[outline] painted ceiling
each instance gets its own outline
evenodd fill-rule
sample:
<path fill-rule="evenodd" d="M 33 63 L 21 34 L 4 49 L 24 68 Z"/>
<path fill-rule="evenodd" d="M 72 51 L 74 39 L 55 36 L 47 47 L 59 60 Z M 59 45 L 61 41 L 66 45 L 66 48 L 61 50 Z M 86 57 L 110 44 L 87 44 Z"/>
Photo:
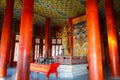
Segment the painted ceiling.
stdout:
<path fill-rule="evenodd" d="M 51 23 L 50 21 L 51 26 L 61 26 L 67 23 L 68 23 L 68 18 L 73 18 L 86 13 L 85 0 L 34 0 L 34 24 L 41 26 L 44 26 L 45 24 L 45 18 L 47 17 L 51 18 Z M 14 18 L 18 19 L 19 20 L 20 20 L 21 12 L 21 0 L 15 0 L 14 11 Z M 120 1 L 118 0 L 112 0 L 114 1 L 113 3 L 115 12 L 118 13 L 116 12 L 120 12 Z M 104 0 L 98 0 L 98 4 L 99 12 L 104 12 L 105 9 L 104 4 Z M 6 0 L 0 0 L 0 14 L 3 14 L 4 12 L 4 11 L 6 4 Z"/>

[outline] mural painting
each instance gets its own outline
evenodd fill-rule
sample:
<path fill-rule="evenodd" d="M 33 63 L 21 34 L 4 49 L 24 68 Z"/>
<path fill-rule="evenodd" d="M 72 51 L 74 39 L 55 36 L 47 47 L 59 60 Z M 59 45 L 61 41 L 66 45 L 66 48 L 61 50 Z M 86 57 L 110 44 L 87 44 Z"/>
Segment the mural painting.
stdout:
<path fill-rule="evenodd" d="M 86 56 L 88 51 L 87 47 L 88 48 L 87 44 L 88 46 L 87 37 L 87 31 L 86 22 L 85 21 L 83 22 L 79 22 L 81 23 L 74 24 L 74 28 L 73 31 L 74 29 L 73 34 L 73 40 L 74 38 L 73 46 L 74 44 L 73 49 L 74 47 L 73 52 L 73 56 Z"/>

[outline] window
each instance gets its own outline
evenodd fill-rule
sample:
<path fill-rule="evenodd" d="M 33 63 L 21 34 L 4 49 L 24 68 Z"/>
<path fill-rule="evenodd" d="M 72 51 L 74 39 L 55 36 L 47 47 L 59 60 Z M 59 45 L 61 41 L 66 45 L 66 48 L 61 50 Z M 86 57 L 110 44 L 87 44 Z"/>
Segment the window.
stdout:
<path fill-rule="evenodd" d="M 36 38 L 35 41 L 35 43 L 40 43 L 40 39 L 38 38 Z"/>
<path fill-rule="evenodd" d="M 14 60 L 13 58 L 14 62 L 16 62 L 18 61 L 18 59 L 19 47 L 19 39 L 20 35 L 17 34 L 15 39 L 15 43 L 14 56 Z"/>
<path fill-rule="evenodd" d="M 45 44 L 45 39 L 43 39 L 43 44 Z"/>
<path fill-rule="evenodd" d="M 62 44 L 62 43 L 61 39 L 57 39 L 57 44 Z"/>
<path fill-rule="evenodd" d="M 52 39 L 52 44 L 56 44 L 56 39 Z"/>
<path fill-rule="evenodd" d="M 61 55 L 62 43 L 61 39 L 52 39 L 52 55 L 53 57 L 59 55 Z"/>
<path fill-rule="evenodd" d="M 36 60 L 39 56 L 39 45 L 37 43 L 35 46 L 35 54 L 34 59 Z"/>
<path fill-rule="evenodd" d="M 14 57 L 14 61 L 17 62 L 18 60 L 19 47 L 19 42 L 16 42 L 15 44 Z"/>
<path fill-rule="evenodd" d="M 35 48 L 34 53 L 34 57 L 35 61 L 39 56 L 40 52 L 40 38 L 35 38 Z"/>
<path fill-rule="evenodd" d="M 55 45 L 52 45 L 52 56 L 56 56 L 56 49 Z"/>

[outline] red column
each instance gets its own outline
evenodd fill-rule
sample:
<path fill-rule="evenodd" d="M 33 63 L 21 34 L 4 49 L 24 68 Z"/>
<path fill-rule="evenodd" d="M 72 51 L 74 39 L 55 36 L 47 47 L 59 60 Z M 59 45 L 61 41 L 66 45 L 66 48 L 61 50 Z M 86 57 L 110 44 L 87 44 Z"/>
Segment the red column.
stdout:
<path fill-rule="evenodd" d="M 120 69 L 119 71 L 120 67 L 119 62 L 118 47 L 117 38 L 115 26 L 114 18 L 113 9 L 113 5 L 112 0 L 105 0 L 106 11 L 106 15 L 107 29 L 108 41 L 109 53 L 110 65 L 112 77 L 120 77 Z"/>
<path fill-rule="evenodd" d="M 9 61 L 8 60 L 9 64 L 10 67 L 13 66 L 14 58 L 14 54 L 15 46 L 15 42 L 16 34 L 15 33 L 17 24 L 15 18 L 12 23 L 12 25 L 11 32 L 12 30 L 10 37 L 10 48 Z"/>
<path fill-rule="evenodd" d="M 22 0 L 23 4 L 22 2 L 22 14 L 21 18 L 20 33 L 19 50 L 18 59 L 17 66 L 16 79 L 14 80 L 29 80 L 29 76 L 30 70 L 29 71 L 31 59 L 32 47 L 32 37 L 33 21 L 33 12 L 34 0 Z"/>
<path fill-rule="evenodd" d="M 88 43 L 88 55 L 89 71 L 89 79 L 92 80 L 103 80 L 103 76 L 102 61 L 101 50 L 100 37 L 99 22 L 98 15 L 98 11 L 97 4 L 98 6 L 97 2 L 99 1 L 95 0 L 86 0 L 86 7 L 87 23 L 87 27 Z"/>
<path fill-rule="evenodd" d="M 46 56 L 49 57 L 49 53 L 50 55 L 49 51 L 50 53 L 49 49 L 50 51 L 49 40 L 49 30 L 50 20 L 51 19 L 47 18 L 46 19 L 45 32 L 45 44 Z"/>
<path fill-rule="evenodd" d="M 16 36 L 14 32 L 13 34 L 12 32 L 11 37 L 10 50 L 9 61 L 9 65 L 12 66 L 13 66 L 14 55 L 15 43 L 15 36 Z"/>
<path fill-rule="evenodd" d="M 10 47 L 10 38 L 11 30 L 10 32 L 11 28 L 12 18 L 13 14 L 14 0 L 7 0 L 6 5 L 4 16 L 3 26 L 2 30 L 1 45 L 0 60 L 0 77 L 5 77 L 6 75 L 7 64 L 8 60 L 6 59 L 8 59 L 8 55 Z"/>
<path fill-rule="evenodd" d="M 70 46 L 69 44 L 70 48 L 70 55 L 73 56 L 73 34 L 72 36 L 73 30 L 73 25 L 72 18 L 69 18 L 69 26 L 71 34 L 69 39 L 70 43 L 69 42 Z"/>

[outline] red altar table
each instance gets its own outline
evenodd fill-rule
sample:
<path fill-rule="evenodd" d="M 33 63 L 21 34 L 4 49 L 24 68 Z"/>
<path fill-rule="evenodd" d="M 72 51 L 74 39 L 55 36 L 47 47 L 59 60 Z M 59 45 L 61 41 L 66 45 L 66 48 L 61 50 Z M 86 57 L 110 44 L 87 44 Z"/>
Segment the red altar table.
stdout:
<path fill-rule="evenodd" d="M 58 76 L 57 68 L 58 68 L 60 64 L 59 63 L 47 64 L 43 64 L 31 63 L 30 66 L 30 71 L 38 72 L 46 74 L 46 78 L 50 79 L 49 78 L 49 76 L 51 73 L 55 73 L 57 78 Z"/>

